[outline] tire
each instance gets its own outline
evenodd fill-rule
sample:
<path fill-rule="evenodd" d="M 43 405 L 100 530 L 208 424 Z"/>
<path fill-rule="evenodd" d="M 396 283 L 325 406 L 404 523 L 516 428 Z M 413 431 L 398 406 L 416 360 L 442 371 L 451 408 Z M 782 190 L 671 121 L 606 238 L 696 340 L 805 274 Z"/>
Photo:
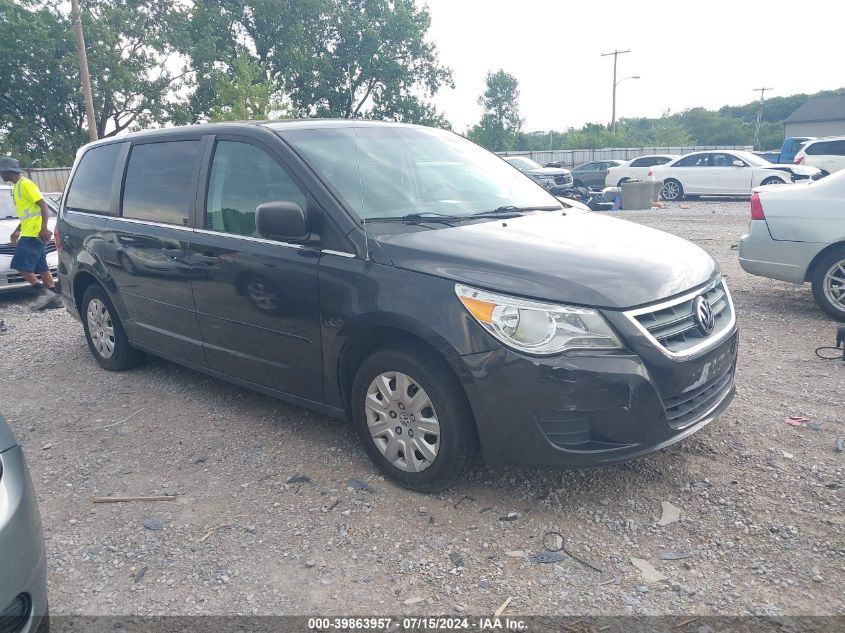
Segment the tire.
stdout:
<path fill-rule="evenodd" d="M 388 347 L 377 350 L 362 363 L 353 382 L 350 401 L 353 420 L 367 453 L 383 474 L 409 489 L 420 492 L 436 492 L 458 480 L 474 462 L 478 452 L 478 443 L 473 416 L 462 388 L 443 359 L 421 346 L 412 344 Z M 409 455 L 405 455 L 410 440 L 415 448 Z M 414 399 L 419 396 L 420 400 L 414 405 Z"/>
<path fill-rule="evenodd" d="M 665 181 L 661 193 L 662 199 L 669 201 L 678 201 L 683 199 L 684 195 L 683 187 L 679 181 L 670 178 Z"/>
<path fill-rule="evenodd" d="M 97 363 L 104 369 L 111 371 L 121 371 L 137 366 L 144 358 L 144 354 L 131 346 L 115 309 L 105 292 L 99 285 L 92 284 L 85 291 L 81 305 L 81 316 L 88 345 Z"/>
<path fill-rule="evenodd" d="M 625 183 L 629 181 L 630 179 L 626 177 L 627 178 L 624 178 L 620 179 L 616 186 L 619 187 L 620 187 Z"/>
<path fill-rule="evenodd" d="M 819 260 L 814 268 L 811 280 L 814 298 L 820 307 L 833 318 L 841 322 L 845 322 L 845 248 L 840 248 L 827 254 Z"/>
<path fill-rule="evenodd" d="M 784 180 L 778 177 L 769 177 L 761 182 L 761 186 L 771 185 L 776 184 L 786 184 Z"/>

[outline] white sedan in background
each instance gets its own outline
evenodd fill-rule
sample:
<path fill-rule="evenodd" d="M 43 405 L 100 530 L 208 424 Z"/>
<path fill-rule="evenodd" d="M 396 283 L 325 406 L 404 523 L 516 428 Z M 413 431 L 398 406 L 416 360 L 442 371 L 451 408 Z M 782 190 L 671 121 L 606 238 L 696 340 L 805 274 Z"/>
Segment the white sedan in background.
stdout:
<path fill-rule="evenodd" d="M 10 186 L 0 186 L 0 293 L 30 286 L 17 272 L 9 267 L 15 250 L 15 245 L 11 243 L 10 236 L 19 223 L 12 198 Z M 55 277 L 57 273 L 58 259 L 55 242 L 51 239 L 47 246 L 47 264 Z M 50 209 L 50 217 L 49 228 L 54 231 L 56 219 L 56 208 L 49 198 L 44 195 Z"/>
<path fill-rule="evenodd" d="M 646 155 L 638 157 L 619 166 L 610 168 L 605 179 L 605 187 L 617 187 L 630 180 L 647 180 L 650 168 L 666 164 L 678 158 L 678 155 L 666 154 L 658 154 L 654 155 Z"/>
<path fill-rule="evenodd" d="M 711 150 L 688 154 L 664 165 L 652 167 L 649 177 L 663 181 L 662 198 L 671 201 L 681 200 L 685 195 L 714 195 L 749 196 L 754 188 L 765 185 L 778 184 L 815 180 L 823 175 L 818 168 L 791 164 L 772 164 L 749 152 L 730 150 Z"/>
<path fill-rule="evenodd" d="M 809 281 L 815 298 L 820 307 L 835 319 L 845 322 L 845 169 L 810 184 L 760 188 L 751 197 L 751 219 L 748 231 L 739 241 L 739 261 L 742 268 L 752 274 L 799 284 Z"/>

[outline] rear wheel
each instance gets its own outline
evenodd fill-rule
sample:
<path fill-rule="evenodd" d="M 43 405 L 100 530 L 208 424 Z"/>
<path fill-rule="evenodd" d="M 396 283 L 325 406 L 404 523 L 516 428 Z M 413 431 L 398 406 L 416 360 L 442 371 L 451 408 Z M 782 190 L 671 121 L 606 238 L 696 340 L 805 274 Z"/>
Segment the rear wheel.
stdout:
<path fill-rule="evenodd" d="M 669 201 L 677 201 L 683 199 L 684 195 L 683 187 L 680 182 L 674 179 L 667 179 L 664 183 L 661 193 L 662 199 Z"/>
<path fill-rule="evenodd" d="M 82 300 L 81 311 L 84 330 L 89 347 L 97 362 L 102 368 L 112 371 L 121 371 L 138 365 L 144 358 L 143 353 L 131 347 L 123 327 L 111 302 L 101 287 L 95 284 L 87 287 Z"/>
<path fill-rule="evenodd" d="M 363 362 L 354 379 L 351 396 L 352 415 L 366 452 L 384 474 L 410 489 L 422 492 L 438 491 L 459 479 L 476 458 L 478 447 L 472 414 L 463 391 L 445 361 L 421 346 L 410 344 L 377 350 Z"/>
<path fill-rule="evenodd" d="M 617 184 L 617 187 L 621 187 L 622 185 L 630 180 L 629 178 L 623 178 L 619 180 Z"/>
<path fill-rule="evenodd" d="M 812 287 L 815 300 L 821 308 L 836 320 L 845 322 L 845 248 L 841 248 L 824 256 L 816 265 L 812 277 Z"/>

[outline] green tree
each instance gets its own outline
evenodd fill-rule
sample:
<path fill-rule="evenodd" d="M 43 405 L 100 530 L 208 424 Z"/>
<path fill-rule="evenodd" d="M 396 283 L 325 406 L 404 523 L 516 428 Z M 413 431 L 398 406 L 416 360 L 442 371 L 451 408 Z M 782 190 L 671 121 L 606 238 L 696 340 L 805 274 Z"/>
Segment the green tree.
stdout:
<path fill-rule="evenodd" d="M 85 29 L 97 129 L 99 137 L 112 136 L 130 128 L 141 128 L 168 123 L 186 123 L 185 98 L 178 96 L 186 87 L 187 68 L 174 68 L 181 44 L 181 28 L 186 16 L 178 4 L 168 0 L 83 0 L 83 24 Z"/>
<path fill-rule="evenodd" d="M 275 84 L 266 78 L 266 74 L 258 63 L 242 51 L 226 71 L 214 71 L 212 78 L 216 99 L 207 117 L 212 121 L 259 120 L 291 116 L 292 112 L 276 88 Z"/>
<path fill-rule="evenodd" d="M 492 151 L 504 151 L 514 148 L 524 121 L 520 116 L 519 107 L 519 86 L 516 78 L 503 70 L 494 73 L 488 72 L 486 79 L 486 88 L 483 94 L 479 97 L 478 102 L 484 109 L 481 121 L 467 132 L 467 137 Z"/>
<path fill-rule="evenodd" d="M 82 130 L 84 111 L 81 94 L 77 94 L 77 70 L 73 35 L 68 21 L 50 6 L 0 0 L 0 79 L 3 87 L 0 91 L 0 153 L 16 155 L 25 165 L 38 166 L 70 165 L 76 150 L 85 140 Z"/>
<path fill-rule="evenodd" d="M 428 8 L 418 8 L 413 0 L 300 0 L 288 2 L 273 0 L 195 0 L 191 15 L 189 54 L 200 84 L 192 104 L 194 116 L 200 117 L 212 108 L 215 97 L 209 83 L 214 68 L 240 52 L 246 51 L 261 63 L 267 74 L 303 116 L 341 117 L 374 116 L 414 122 L 443 121 L 441 117 L 427 101 L 441 86 L 452 86 L 451 70 L 439 64 L 436 47 L 425 39 L 431 23 Z"/>

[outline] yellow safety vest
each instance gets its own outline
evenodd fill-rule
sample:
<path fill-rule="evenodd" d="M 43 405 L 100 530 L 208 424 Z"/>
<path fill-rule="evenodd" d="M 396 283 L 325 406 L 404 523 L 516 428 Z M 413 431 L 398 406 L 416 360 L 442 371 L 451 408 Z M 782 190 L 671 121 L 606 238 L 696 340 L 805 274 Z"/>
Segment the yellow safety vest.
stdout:
<path fill-rule="evenodd" d="M 27 178 L 21 176 L 17 183 L 13 186 L 13 198 L 16 208 L 16 212 L 21 224 L 21 237 L 38 237 L 41 231 L 42 225 L 41 209 L 36 203 L 42 199 L 42 197 L 36 184 Z"/>

